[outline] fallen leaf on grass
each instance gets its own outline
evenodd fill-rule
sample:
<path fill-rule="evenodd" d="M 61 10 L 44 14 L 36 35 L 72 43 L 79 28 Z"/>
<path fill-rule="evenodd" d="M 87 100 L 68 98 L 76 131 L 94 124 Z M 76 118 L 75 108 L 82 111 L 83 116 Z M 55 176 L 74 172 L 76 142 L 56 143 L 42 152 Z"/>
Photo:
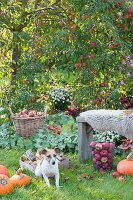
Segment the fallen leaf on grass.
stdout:
<path fill-rule="evenodd" d="M 74 170 L 76 169 L 71 169 L 72 172 L 76 171 Z"/>
<path fill-rule="evenodd" d="M 66 175 L 64 173 L 60 173 L 62 175 Z"/>
<path fill-rule="evenodd" d="M 104 179 L 97 179 L 100 181 L 104 181 Z"/>
<path fill-rule="evenodd" d="M 86 166 L 88 166 L 92 163 L 87 163 Z"/>
<path fill-rule="evenodd" d="M 86 178 L 87 174 L 83 174 L 82 177 L 85 178 Z"/>
<path fill-rule="evenodd" d="M 88 177 L 87 178 L 92 180 L 94 177 L 94 175 L 88 175 Z"/>
<path fill-rule="evenodd" d="M 35 190 L 30 193 L 32 194 L 36 193 L 36 190 Z"/>
<path fill-rule="evenodd" d="M 69 177 L 66 177 L 64 180 L 65 182 L 69 180 Z"/>
<path fill-rule="evenodd" d="M 107 172 L 103 171 L 99 171 L 100 174 L 105 174 Z"/>
<path fill-rule="evenodd" d="M 82 177 L 88 180 L 91 179 L 91 181 L 94 177 L 94 175 L 91 175 L 83 174 Z"/>
<path fill-rule="evenodd" d="M 81 179 L 77 177 L 77 180 L 80 181 L 81 181 Z"/>

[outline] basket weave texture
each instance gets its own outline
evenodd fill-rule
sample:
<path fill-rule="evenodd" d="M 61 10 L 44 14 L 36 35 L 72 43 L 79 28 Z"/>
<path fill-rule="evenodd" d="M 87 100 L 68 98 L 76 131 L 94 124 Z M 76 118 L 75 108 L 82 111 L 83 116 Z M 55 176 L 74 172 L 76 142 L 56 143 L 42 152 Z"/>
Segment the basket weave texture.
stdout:
<path fill-rule="evenodd" d="M 26 138 L 30 138 L 31 135 L 36 134 L 38 130 L 44 128 L 44 124 L 45 122 L 47 109 L 45 107 L 45 110 L 42 116 L 22 118 L 18 117 L 14 117 L 14 115 L 10 107 L 11 118 L 13 122 L 14 128 L 15 126 L 16 133 L 17 133 L 22 136 L 22 137 L 26 139 Z"/>

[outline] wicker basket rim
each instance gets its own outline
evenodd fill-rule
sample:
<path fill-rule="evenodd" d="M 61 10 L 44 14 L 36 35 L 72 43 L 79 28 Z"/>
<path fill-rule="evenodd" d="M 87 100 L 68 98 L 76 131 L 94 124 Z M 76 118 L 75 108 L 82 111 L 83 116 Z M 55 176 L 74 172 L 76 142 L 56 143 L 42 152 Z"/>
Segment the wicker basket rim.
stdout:
<path fill-rule="evenodd" d="M 15 119 L 24 120 L 30 120 L 28 119 L 32 120 L 30 119 L 34 120 L 35 119 L 46 118 L 46 116 L 42 116 L 32 117 L 22 117 L 24 118 L 19 117 L 11 116 L 11 119 Z"/>
<path fill-rule="evenodd" d="M 15 119 L 26 120 L 31 119 L 29 120 L 33 119 L 37 119 L 46 118 L 47 108 L 46 106 L 44 112 L 41 112 L 44 114 L 42 116 L 30 117 L 22 117 L 24 118 L 19 117 L 15 117 L 13 112 L 12 111 L 11 107 L 9 105 L 9 109 L 11 114 L 11 119 Z"/>

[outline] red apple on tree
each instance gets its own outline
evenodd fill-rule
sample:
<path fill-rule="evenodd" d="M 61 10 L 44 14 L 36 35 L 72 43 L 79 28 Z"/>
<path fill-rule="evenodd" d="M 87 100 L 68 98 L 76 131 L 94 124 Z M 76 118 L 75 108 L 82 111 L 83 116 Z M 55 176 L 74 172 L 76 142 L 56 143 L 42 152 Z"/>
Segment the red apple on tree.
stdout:
<path fill-rule="evenodd" d="M 65 25 L 62 21 L 60 24 L 61 27 L 64 27 Z"/>
<path fill-rule="evenodd" d="M 70 33 L 69 37 L 70 42 L 73 38 L 71 34 Z"/>
<path fill-rule="evenodd" d="M 100 86 L 101 87 L 106 87 L 106 84 L 105 83 L 101 83 Z"/>
<path fill-rule="evenodd" d="M 114 46 L 117 47 L 118 47 L 118 43 L 114 43 Z"/>
<path fill-rule="evenodd" d="M 133 13 L 133 9 L 129 9 L 127 10 L 128 14 Z"/>
<path fill-rule="evenodd" d="M 93 34 L 93 30 L 91 28 L 90 30 L 90 34 Z"/>
<path fill-rule="evenodd" d="M 27 86 L 28 84 L 28 80 L 26 78 L 25 83 Z"/>
<path fill-rule="evenodd" d="M 119 14 L 117 14 L 114 16 L 118 19 L 120 17 Z"/>
<path fill-rule="evenodd" d="M 92 47 L 96 47 L 96 42 L 91 42 L 90 45 Z"/>
<path fill-rule="evenodd" d="M 71 9 L 67 9 L 66 12 L 66 13 L 70 14 L 71 13 Z"/>
<path fill-rule="evenodd" d="M 81 18 L 84 19 L 86 19 L 86 14 L 83 14 Z"/>
<path fill-rule="evenodd" d="M 33 103 L 35 101 L 35 97 L 32 97 L 31 100 Z"/>
<path fill-rule="evenodd" d="M 42 57 L 43 53 L 42 52 L 38 52 L 38 56 Z"/>
<path fill-rule="evenodd" d="M 111 49 L 111 51 L 114 47 L 114 45 L 113 44 L 109 44 L 109 49 Z"/>

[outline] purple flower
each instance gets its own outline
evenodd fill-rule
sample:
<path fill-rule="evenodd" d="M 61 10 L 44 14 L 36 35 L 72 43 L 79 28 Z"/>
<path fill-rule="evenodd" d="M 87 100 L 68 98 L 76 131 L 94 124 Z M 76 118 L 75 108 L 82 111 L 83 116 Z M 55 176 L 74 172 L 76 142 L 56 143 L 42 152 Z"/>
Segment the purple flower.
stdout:
<path fill-rule="evenodd" d="M 127 74 L 127 78 L 130 77 L 131 77 L 131 73 L 129 71 Z"/>
<path fill-rule="evenodd" d="M 130 63 L 133 64 L 133 60 L 131 58 Z"/>
<path fill-rule="evenodd" d="M 126 62 L 125 59 L 124 61 L 122 61 L 125 66 Z"/>
<path fill-rule="evenodd" d="M 124 81 L 121 81 L 121 85 L 124 85 Z"/>
<path fill-rule="evenodd" d="M 131 67 L 133 67 L 133 63 L 131 63 Z"/>
<path fill-rule="evenodd" d="M 125 57 L 128 58 L 130 59 L 132 57 L 129 55 Z"/>

